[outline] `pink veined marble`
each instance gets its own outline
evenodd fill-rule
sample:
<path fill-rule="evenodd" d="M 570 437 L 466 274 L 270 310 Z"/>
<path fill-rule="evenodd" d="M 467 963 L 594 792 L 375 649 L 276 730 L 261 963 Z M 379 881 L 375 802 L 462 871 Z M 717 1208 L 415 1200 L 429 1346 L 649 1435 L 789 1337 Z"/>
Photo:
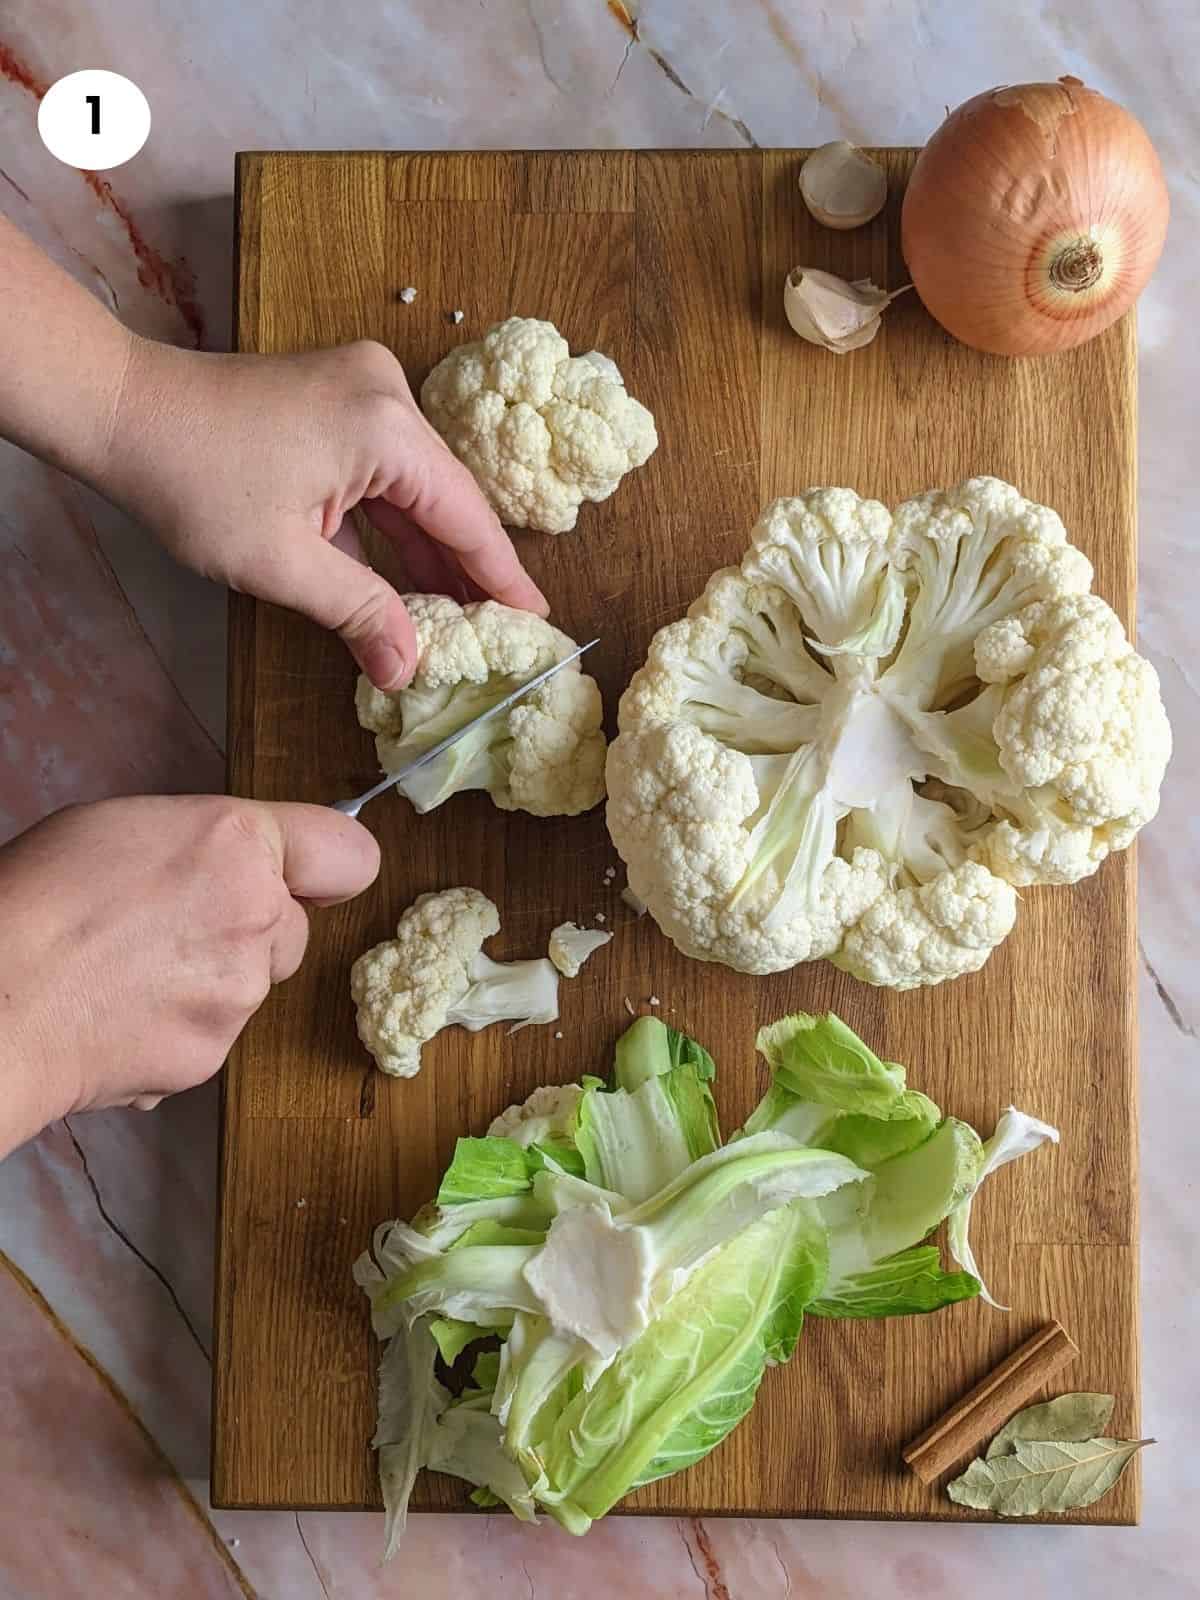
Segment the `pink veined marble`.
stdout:
<path fill-rule="evenodd" d="M 799 145 L 843 136 L 860 143 L 921 143 L 951 105 L 989 85 L 1073 72 L 1136 110 L 1159 148 L 1172 190 L 1172 227 L 1163 263 L 1141 304 L 1141 647 L 1158 668 L 1177 743 L 1159 817 L 1140 842 L 1145 1429 L 1161 1441 L 1145 1458 L 1145 1522 L 1140 1530 L 610 1519 L 579 1544 L 552 1527 L 529 1530 L 499 1519 L 415 1517 L 398 1561 L 379 1571 L 381 1518 L 354 1515 L 208 1512 L 206 1495 L 216 1093 L 211 1085 L 147 1115 L 113 1112 L 70 1120 L 0 1165 L 0 1246 L 124 1395 L 162 1454 L 21 1282 L 0 1264 L 0 1600 L 252 1595 L 291 1600 L 359 1600 L 386 1595 L 458 1600 L 464 1595 L 772 1600 L 1115 1595 L 1164 1600 L 1200 1595 L 1200 1535 L 1193 1509 L 1200 1473 L 1189 1433 L 1200 1413 L 1194 1130 L 1200 1124 L 1199 829 L 1193 804 L 1200 780 L 1195 438 L 1200 349 L 1190 325 L 1200 227 L 1194 63 L 1200 58 L 1200 12 L 1175 0 L 978 0 L 849 0 L 838 8 L 764 2 L 698 7 L 676 0 L 387 0 L 187 4 L 185 0 L 8 0 L 0 13 L 0 208 L 141 333 L 221 349 L 228 339 L 233 153 L 240 148 L 406 148 Z M 135 790 L 213 789 L 222 783 L 224 602 L 218 590 L 179 570 L 117 511 L 0 444 L 0 839 L 66 801 Z M 118 69 L 144 88 L 155 116 L 149 144 L 129 166 L 93 181 L 54 162 L 36 139 L 37 95 L 48 82 L 83 65 Z"/>
<path fill-rule="evenodd" d="M 0 1324 L 4 1332 L 0 1382 L 0 1482 L 3 1486 L 1 1571 L 6 1595 L 103 1594 L 111 1600 L 128 1600 L 155 1592 L 215 1600 L 246 1593 L 234 1563 L 194 1500 L 172 1473 L 140 1423 L 59 1326 L 32 1289 L 8 1267 L 0 1263 Z"/>

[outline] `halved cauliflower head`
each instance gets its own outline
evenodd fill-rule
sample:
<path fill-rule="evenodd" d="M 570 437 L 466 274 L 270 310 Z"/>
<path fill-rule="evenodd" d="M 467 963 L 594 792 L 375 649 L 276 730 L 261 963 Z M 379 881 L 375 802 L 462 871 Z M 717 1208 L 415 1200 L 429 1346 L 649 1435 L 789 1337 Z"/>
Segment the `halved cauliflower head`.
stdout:
<path fill-rule="evenodd" d="M 421 389 L 421 405 L 430 422 L 473 475 L 496 512 L 508 525 L 556 534 L 573 530 L 581 503 L 609 498 L 626 472 L 645 463 L 658 444 L 652 413 L 627 393 L 621 373 L 611 359 L 595 351 L 572 358 L 566 341 L 551 322 L 514 316 L 492 327 L 481 340 L 456 348 L 432 370 Z"/>
<path fill-rule="evenodd" d="M 814 489 L 766 508 L 741 566 L 716 572 L 685 620 L 661 628 L 621 701 L 618 737 L 608 755 L 608 828 L 628 868 L 629 886 L 685 954 L 761 974 L 824 956 L 868 982 L 904 989 L 976 971 L 1013 927 L 1019 885 L 1074 882 L 1131 839 L 1154 812 L 1171 742 L 1153 668 L 1133 651 L 1114 612 L 1090 591 L 1092 567 L 1068 541 L 1059 516 L 996 479 L 979 478 L 905 502 L 895 513 L 846 489 Z"/>
<path fill-rule="evenodd" d="M 425 751 L 577 648 L 568 636 L 536 616 L 489 601 L 461 605 L 446 596 L 409 595 L 404 598 L 416 630 L 419 653 L 416 673 L 408 686 L 395 694 L 380 691 L 364 676 L 357 681 L 356 706 L 360 725 L 376 734 L 377 755 L 385 772 L 401 771 Z M 485 789 L 502 810 L 523 810 L 539 816 L 573 815 L 593 807 L 603 798 L 605 747 L 600 690 L 575 662 L 508 711 L 489 720 L 397 786 L 423 814 L 462 790 Z"/>

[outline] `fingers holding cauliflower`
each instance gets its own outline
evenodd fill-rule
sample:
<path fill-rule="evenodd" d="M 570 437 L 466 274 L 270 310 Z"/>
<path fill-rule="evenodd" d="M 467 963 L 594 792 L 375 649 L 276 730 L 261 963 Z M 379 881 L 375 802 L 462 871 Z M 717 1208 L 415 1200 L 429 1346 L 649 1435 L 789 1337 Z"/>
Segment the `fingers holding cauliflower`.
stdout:
<path fill-rule="evenodd" d="M 1077 881 L 1126 844 L 1154 813 L 1171 742 L 1153 668 L 1133 651 L 1114 612 L 1090 590 L 1091 564 L 1069 543 L 1059 517 L 998 480 L 981 478 L 915 498 L 893 513 L 846 490 L 814 490 L 766 508 L 741 567 L 717 572 L 685 621 L 661 629 L 620 703 L 620 734 L 608 758 L 609 830 L 628 867 L 629 884 L 684 953 L 762 974 L 825 955 L 866 981 L 904 989 L 976 971 L 1014 926 L 1017 886 Z"/>
<path fill-rule="evenodd" d="M 498 515 L 510 526 L 556 534 L 573 530 L 583 501 L 599 502 L 613 495 L 625 473 L 645 463 L 658 444 L 653 415 L 626 391 L 622 375 L 612 360 L 596 351 L 572 358 L 566 341 L 551 322 L 514 316 L 490 329 L 481 340 L 456 348 L 432 370 L 421 389 L 421 404 L 426 416 L 457 457 L 467 466 Z"/>
<path fill-rule="evenodd" d="M 577 647 L 568 636 L 536 616 L 489 601 L 461 605 L 446 596 L 409 595 L 404 598 L 416 630 L 419 660 L 411 683 L 396 693 L 383 693 L 361 676 L 355 696 L 360 725 L 376 734 L 377 756 L 385 773 L 401 771 L 437 743 L 495 705 L 523 683 L 570 654 Z M 604 793 L 605 742 L 601 696 L 595 681 L 574 662 L 505 713 L 489 719 L 397 786 L 421 813 L 434 809 L 455 793 L 485 789 L 498 807 L 542 816 L 579 814 L 598 804 Z"/>

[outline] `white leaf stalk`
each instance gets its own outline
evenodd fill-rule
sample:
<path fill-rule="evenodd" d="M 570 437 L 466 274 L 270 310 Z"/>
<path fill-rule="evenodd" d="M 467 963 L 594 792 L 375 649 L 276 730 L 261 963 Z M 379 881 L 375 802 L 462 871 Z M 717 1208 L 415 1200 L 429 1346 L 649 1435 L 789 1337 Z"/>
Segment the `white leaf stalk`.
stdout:
<path fill-rule="evenodd" d="M 1010 1309 L 995 1300 L 988 1289 L 970 1243 L 969 1228 L 973 1199 L 984 1179 L 1000 1167 L 1031 1152 L 1047 1141 L 1058 1143 L 1061 1136 L 1056 1128 L 1010 1106 L 999 1119 L 995 1131 L 983 1145 L 983 1161 L 975 1185 L 950 1216 L 948 1226 L 948 1246 L 955 1263 L 979 1280 L 981 1285 L 981 1298 L 998 1309 Z"/>

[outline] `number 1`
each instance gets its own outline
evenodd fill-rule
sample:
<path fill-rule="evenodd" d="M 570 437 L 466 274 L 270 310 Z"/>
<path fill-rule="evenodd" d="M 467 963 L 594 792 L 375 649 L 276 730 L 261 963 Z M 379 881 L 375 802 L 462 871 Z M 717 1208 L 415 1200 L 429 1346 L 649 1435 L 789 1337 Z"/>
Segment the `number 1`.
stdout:
<path fill-rule="evenodd" d="M 99 135 L 101 131 L 100 120 L 100 97 L 97 93 L 85 96 L 85 101 L 91 108 L 91 135 Z"/>

